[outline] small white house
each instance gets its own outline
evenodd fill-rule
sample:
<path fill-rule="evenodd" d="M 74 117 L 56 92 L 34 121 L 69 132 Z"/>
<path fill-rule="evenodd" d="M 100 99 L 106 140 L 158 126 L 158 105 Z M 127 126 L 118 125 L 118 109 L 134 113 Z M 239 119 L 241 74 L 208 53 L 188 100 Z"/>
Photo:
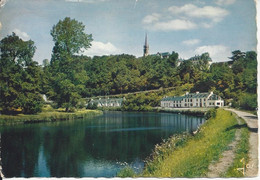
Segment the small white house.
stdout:
<path fill-rule="evenodd" d="M 102 98 L 94 100 L 92 99 L 88 104 L 92 105 L 96 104 L 98 108 L 99 107 L 121 107 L 123 102 L 126 99 L 124 98 L 113 98 L 101 99 Z"/>
<path fill-rule="evenodd" d="M 184 96 L 172 97 L 167 97 L 162 99 L 161 102 L 161 107 L 176 108 L 183 108 L 202 107 L 223 107 L 224 105 L 224 100 L 219 96 L 212 93 L 214 92 L 200 93 L 199 92 L 193 93 L 189 93 L 187 92 Z"/>

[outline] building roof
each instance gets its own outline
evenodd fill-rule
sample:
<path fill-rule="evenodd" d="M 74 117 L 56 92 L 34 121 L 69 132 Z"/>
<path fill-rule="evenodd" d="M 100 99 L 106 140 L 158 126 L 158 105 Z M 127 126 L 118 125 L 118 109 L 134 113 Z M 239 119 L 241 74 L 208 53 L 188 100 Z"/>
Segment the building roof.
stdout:
<path fill-rule="evenodd" d="M 202 55 L 196 55 L 188 59 L 189 60 L 194 61 L 201 60 L 205 60 L 212 61 L 212 60 L 209 55 L 209 53 L 205 52 L 207 53 L 203 53 Z"/>
<path fill-rule="evenodd" d="M 162 101 L 181 101 L 186 98 L 208 98 L 209 96 L 209 100 L 221 100 L 221 97 L 217 95 L 213 94 L 212 94 L 209 92 L 201 93 L 198 92 L 194 93 L 190 93 L 183 95 L 185 96 L 170 97 L 166 97 L 161 100 Z"/>
<path fill-rule="evenodd" d="M 184 97 L 185 96 L 178 96 L 176 97 L 167 97 L 162 99 L 162 101 L 182 101 Z"/>
<path fill-rule="evenodd" d="M 208 98 L 210 99 L 208 100 L 219 100 L 223 99 L 219 96 L 214 94 Z"/>
<path fill-rule="evenodd" d="M 151 54 L 151 56 L 158 56 L 165 57 L 170 56 L 170 53 L 168 52 L 158 52 L 155 54 Z"/>
<path fill-rule="evenodd" d="M 125 99 L 123 98 L 114 98 L 110 99 L 98 99 L 92 100 L 89 102 L 96 103 L 103 103 L 101 104 L 106 103 L 116 103 L 114 102 L 123 103 L 121 102 Z"/>
<path fill-rule="evenodd" d="M 188 98 L 206 98 L 211 94 L 209 93 L 188 93 L 190 94 L 186 94 L 185 97 Z"/>
<path fill-rule="evenodd" d="M 160 55 L 164 57 L 165 56 L 169 56 L 171 54 L 168 52 L 159 53 L 162 54 Z"/>

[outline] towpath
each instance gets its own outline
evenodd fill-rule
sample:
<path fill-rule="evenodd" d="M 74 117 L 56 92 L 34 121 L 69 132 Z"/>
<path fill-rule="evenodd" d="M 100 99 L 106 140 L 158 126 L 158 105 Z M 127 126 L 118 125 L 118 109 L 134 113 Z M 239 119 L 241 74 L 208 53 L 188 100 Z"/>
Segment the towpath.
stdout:
<path fill-rule="evenodd" d="M 233 109 L 226 108 L 224 109 L 235 113 L 239 117 L 245 120 L 249 129 L 250 134 L 249 141 L 250 148 L 249 151 L 249 163 L 247 164 L 247 168 L 245 174 L 246 177 L 254 177 L 258 176 L 258 119 L 255 115 L 245 112 Z M 241 137 L 241 131 L 239 128 L 236 132 L 235 136 L 235 140 L 230 144 L 228 150 L 223 152 L 222 156 L 219 160 L 219 161 L 214 163 L 214 162 L 210 164 L 209 168 L 209 172 L 207 173 L 207 177 L 214 178 L 221 177 L 219 176 L 223 175 L 232 164 L 234 160 L 235 156 L 236 147 Z M 238 120 L 238 124 L 242 123 L 239 118 Z"/>
<path fill-rule="evenodd" d="M 225 109 L 235 113 L 240 117 L 245 120 L 248 126 L 250 132 L 249 145 L 250 143 L 249 156 L 249 161 L 245 174 L 246 177 L 254 177 L 258 176 L 258 120 L 257 116 L 254 115 L 249 113 L 233 109 L 227 109 L 227 108 Z"/>

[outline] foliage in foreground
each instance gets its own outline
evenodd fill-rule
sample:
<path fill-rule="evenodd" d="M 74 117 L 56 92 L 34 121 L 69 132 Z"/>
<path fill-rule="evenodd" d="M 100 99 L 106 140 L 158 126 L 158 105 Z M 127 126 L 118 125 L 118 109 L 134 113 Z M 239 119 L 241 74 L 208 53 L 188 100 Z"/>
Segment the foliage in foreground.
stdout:
<path fill-rule="evenodd" d="M 199 133 L 195 135 L 195 137 L 190 139 L 181 146 L 174 149 L 177 146 L 173 146 L 173 150 L 168 150 L 172 147 L 166 147 L 162 146 L 161 152 L 158 156 L 152 157 L 152 159 L 147 162 L 145 168 L 143 172 L 140 176 L 149 177 L 205 177 L 208 170 L 208 166 L 213 160 L 216 161 L 220 156 L 222 152 L 226 149 L 227 145 L 231 142 L 235 135 L 235 128 L 234 128 L 237 123 L 236 118 L 229 112 L 219 109 L 218 108 L 216 117 L 208 120 L 200 129 Z"/>
<path fill-rule="evenodd" d="M 118 172 L 117 177 L 123 178 L 128 177 L 135 177 L 136 175 L 136 174 L 132 168 L 128 166 L 119 171 L 119 174 Z"/>
<path fill-rule="evenodd" d="M 211 108 L 213 109 L 209 109 L 205 114 L 206 121 L 207 120 L 211 118 L 215 118 L 216 116 L 217 111 L 216 108 Z"/>

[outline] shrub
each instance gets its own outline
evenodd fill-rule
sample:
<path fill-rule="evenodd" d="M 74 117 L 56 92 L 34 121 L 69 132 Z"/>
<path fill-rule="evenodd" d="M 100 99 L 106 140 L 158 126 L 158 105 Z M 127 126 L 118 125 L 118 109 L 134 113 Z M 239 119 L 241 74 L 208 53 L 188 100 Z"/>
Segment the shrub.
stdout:
<path fill-rule="evenodd" d="M 255 110 L 257 107 L 257 95 L 255 94 L 250 94 L 246 93 L 248 94 L 243 94 L 241 98 L 241 102 L 240 106 L 242 109 L 249 110 Z"/>
<path fill-rule="evenodd" d="M 98 108 L 97 103 L 88 103 L 87 108 L 88 109 L 97 109 Z"/>
<path fill-rule="evenodd" d="M 122 178 L 127 177 L 134 177 L 135 175 L 135 173 L 133 169 L 129 166 L 126 167 L 119 171 L 119 174 L 118 172 L 117 176 Z"/>
<path fill-rule="evenodd" d="M 211 118 L 215 118 L 216 116 L 217 108 L 213 108 L 213 109 L 208 110 L 205 115 L 205 117 L 207 120 Z"/>

